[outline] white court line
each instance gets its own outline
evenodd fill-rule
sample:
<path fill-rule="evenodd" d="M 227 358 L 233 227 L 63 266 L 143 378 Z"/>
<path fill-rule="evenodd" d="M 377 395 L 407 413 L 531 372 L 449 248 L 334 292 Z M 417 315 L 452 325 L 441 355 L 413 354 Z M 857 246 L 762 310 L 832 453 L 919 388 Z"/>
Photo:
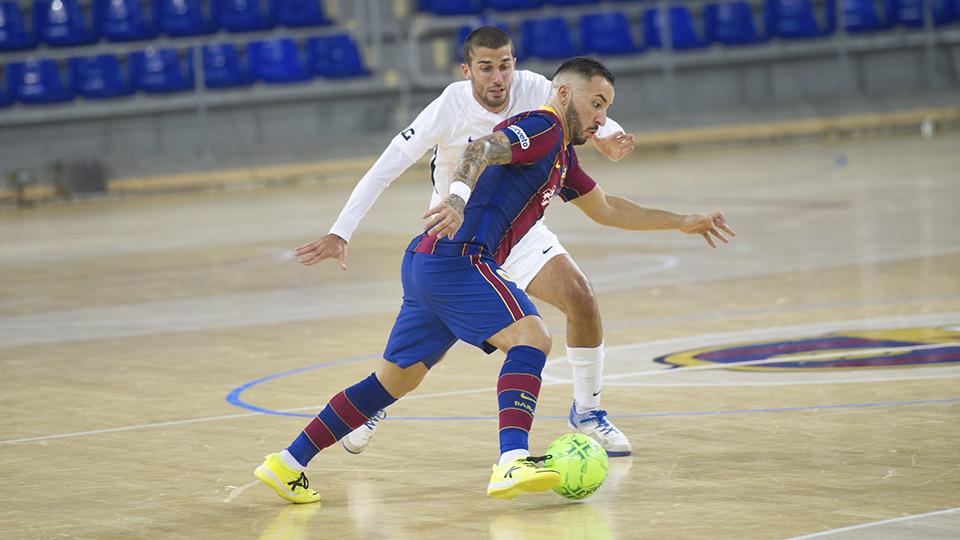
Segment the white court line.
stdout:
<path fill-rule="evenodd" d="M 258 484 L 260 480 L 255 480 L 246 484 L 233 488 L 230 493 L 223 501 L 224 503 L 228 503 L 232 500 L 240 495 L 245 490 Z"/>
<path fill-rule="evenodd" d="M 21 443 L 82 436 L 135 430 L 159 427 L 163 427 L 181 425 L 195 423 L 200 423 L 254 416 L 259 416 L 263 414 L 259 412 L 251 412 L 228 415 L 223 415 L 190 419 L 144 424 L 79 432 L 75 432 L 49 435 L 7 440 L 0 440 L 0 445 Z"/>
<path fill-rule="evenodd" d="M 946 514 L 960 511 L 960 508 L 953 508 L 928 513 L 906 516 L 845 527 L 796 537 L 792 537 L 786 540 L 804 540 L 816 538 L 820 538 L 844 532 L 878 526 L 894 523 Z"/>

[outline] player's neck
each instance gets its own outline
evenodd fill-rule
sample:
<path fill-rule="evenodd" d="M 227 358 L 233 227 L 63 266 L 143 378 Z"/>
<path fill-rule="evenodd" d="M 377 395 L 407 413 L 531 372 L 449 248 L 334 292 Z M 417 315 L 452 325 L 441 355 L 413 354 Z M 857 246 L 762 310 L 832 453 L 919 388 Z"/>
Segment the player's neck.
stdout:
<path fill-rule="evenodd" d="M 550 99 L 546 105 L 559 119 L 564 138 L 564 147 L 568 146 L 570 141 L 567 129 L 566 120 L 562 113 L 563 107 L 559 103 L 552 99 Z"/>

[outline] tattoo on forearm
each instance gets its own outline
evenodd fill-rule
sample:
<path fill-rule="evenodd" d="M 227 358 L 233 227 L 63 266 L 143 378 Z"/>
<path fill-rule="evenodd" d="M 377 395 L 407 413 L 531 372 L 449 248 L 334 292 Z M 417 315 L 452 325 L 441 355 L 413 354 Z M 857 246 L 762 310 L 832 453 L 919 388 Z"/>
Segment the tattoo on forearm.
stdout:
<path fill-rule="evenodd" d="M 459 196 L 455 194 L 450 194 L 446 199 L 446 203 L 459 214 L 462 216 L 464 212 L 465 205 L 465 201 Z"/>
<path fill-rule="evenodd" d="M 478 139 L 468 144 L 456 166 L 453 176 L 452 181 L 461 181 L 473 188 L 480 175 L 487 166 L 493 164 L 505 164 L 510 163 L 512 156 L 510 141 L 502 132 L 497 132 Z"/>

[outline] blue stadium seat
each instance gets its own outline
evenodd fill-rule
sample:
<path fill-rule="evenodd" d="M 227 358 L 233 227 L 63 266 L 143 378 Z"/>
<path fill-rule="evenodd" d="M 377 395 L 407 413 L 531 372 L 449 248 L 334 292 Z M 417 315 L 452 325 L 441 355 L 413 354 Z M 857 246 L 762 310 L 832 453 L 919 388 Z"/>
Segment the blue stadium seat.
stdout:
<path fill-rule="evenodd" d="M 481 14 L 485 7 L 484 0 L 421 0 L 420 5 L 420 9 L 424 11 L 430 11 L 437 15 L 474 15 Z"/>
<path fill-rule="evenodd" d="M 892 23 L 914 28 L 923 27 L 927 0 L 886 0 L 885 5 Z M 949 24 L 954 20 L 960 17 L 960 1 L 940 0 L 932 0 L 933 20 L 934 24 L 938 26 Z"/>
<path fill-rule="evenodd" d="M 364 76 L 370 73 L 364 66 L 358 46 L 349 34 L 339 34 L 334 35 L 310 38 L 305 42 L 309 68 L 312 73 L 328 78 L 344 78 Z"/>
<path fill-rule="evenodd" d="M 276 26 L 269 0 L 213 0 L 213 11 L 215 22 L 224 29 L 231 32 L 242 32 L 268 29 Z"/>
<path fill-rule="evenodd" d="M 288 27 L 299 27 L 329 25 L 334 22 L 326 17 L 321 0 L 274 0 L 274 15 L 277 21 L 281 24 Z"/>
<path fill-rule="evenodd" d="M 581 5 L 585 5 L 598 4 L 600 0 L 548 0 L 548 3 L 555 5 L 564 6 Z"/>
<path fill-rule="evenodd" d="M 713 3 L 705 5 L 703 13 L 706 39 L 712 43 L 719 43 L 729 45 L 742 45 L 759 43 L 765 41 L 758 32 L 753 17 L 751 5 L 745 1 L 733 1 L 731 2 Z"/>
<path fill-rule="evenodd" d="M 827 24 L 822 28 L 818 23 L 811 0 L 766 0 L 764 6 L 764 19 L 767 37 L 779 37 L 791 39 L 808 39 L 822 37 L 831 33 L 831 25 Z"/>
<path fill-rule="evenodd" d="M 88 44 L 95 42 L 98 38 L 80 5 L 79 0 L 34 0 L 32 10 L 33 28 L 38 39 L 52 46 L 68 46 Z"/>
<path fill-rule="evenodd" d="M 154 19 L 155 11 L 151 10 L 145 15 L 140 0 L 93 0 L 93 15 L 94 25 L 99 34 L 111 41 L 129 41 L 154 38 L 159 34 Z"/>
<path fill-rule="evenodd" d="M 498 11 L 507 11 L 528 10 L 539 9 L 545 4 L 545 0 L 486 0 L 487 6 Z"/>
<path fill-rule="evenodd" d="M 27 49 L 32 48 L 36 46 L 36 41 L 33 34 L 27 30 L 27 26 L 24 19 L 24 14 L 18 2 L 12 1 L 4 1 L 0 3 L 0 51 Z"/>
<path fill-rule="evenodd" d="M 301 58 L 297 43 L 293 38 L 272 38 L 264 40 L 247 43 L 247 52 L 251 72 L 254 77 L 267 83 L 278 84 L 299 82 L 311 79 L 312 75 Z"/>
<path fill-rule="evenodd" d="M 208 34 L 213 33 L 216 29 L 210 9 L 211 7 L 209 2 L 198 0 L 155 0 L 159 28 L 165 34 L 176 37 Z"/>
<path fill-rule="evenodd" d="M 49 59 L 42 59 L 11 63 L 7 67 L 8 86 L 11 98 L 25 104 L 42 104 L 68 101 L 74 98 L 69 88 L 64 82 L 64 78 L 61 73 L 60 66 L 56 61 Z"/>
<path fill-rule="evenodd" d="M 565 59 L 576 55 L 576 51 L 569 26 L 563 17 L 548 17 L 550 18 L 524 20 L 521 24 L 521 51 L 524 57 L 537 57 L 545 59 Z"/>
<path fill-rule="evenodd" d="M 68 68 L 70 79 L 70 85 L 74 92 L 86 98 L 93 99 L 109 98 L 128 95 L 133 93 L 132 87 L 123 75 L 118 57 L 110 54 L 88 57 L 71 58 L 68 63 Z"/>
<path fill-rule="evenodd" d="M 194 74 L 193 65 L 188 54 L 186 58 L 181 58 L 179 53 L 176 49 L 156 48 L 152 47 L 145 50 L 130 53 L 129 60 L 130 81 L 133 87 L 148 93 L 171 93 L 189 90 L 194 88 Z"/>
<path fill-rule="evenodd" d="M 886 18 L 881 16 L 880 12 L 877 8 L 876 0 L 841 0 L 844 19 L 844 26 L 847 31 L 853 33 L 870 32 L 891 27 Z"/>
<path fill-rule="evenodd" d="M 670 25 L 671 41 L 671 47 L 675 50 L 691 50 L 705 47 L 709 44 L 706 39 L 701 38 L 695 29 L 693 17 L 688 8 L 684 6 L 673 6 L 668 9 L 667 17 Z M 662 42 L 659 11 L 655 9 L 647 9 L 643 15 L 644 44 L 651 48 L 662 48 Z"/>
<path fill-rule="evenodd" d="M 585 52 L 591 52 L 601 54 L 627 54 L 637 52 L 637 48 L 631 33 L 630 24 L 626 15 L 621 12 L 606 12 L 602 13 L 584 14 L 580 20 L 580 33 L 582 45 Z"/>
<path fill-rule="evenodd" d="M 254 80 L 249 70 L 242 61 L 237 46 L 231 43 L 206 44 L 202 49 L 202 56 L 204 75 L 204 82 L 207 88 L 227 88 L 250 85 Z"/>

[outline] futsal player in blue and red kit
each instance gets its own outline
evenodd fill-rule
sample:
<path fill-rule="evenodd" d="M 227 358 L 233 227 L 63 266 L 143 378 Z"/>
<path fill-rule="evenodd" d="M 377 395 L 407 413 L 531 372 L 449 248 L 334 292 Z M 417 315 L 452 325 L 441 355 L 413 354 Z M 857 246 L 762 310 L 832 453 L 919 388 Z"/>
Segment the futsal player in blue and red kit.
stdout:
<path fill-rule="evenodd" d="M 387 343 L 384 358 L 376 372 L 334 396 L 284 452 L 270 454 L 254 474 L 286 500 L 299 503 L 316 502 L 320 496 L 309 486 L 304 470 L 315 455 L 418 386 L 430 368 L 460 339 L 490 353 L 498 349 L 507 353 L 498 380 L 500 461 L 494 468 L 486 493 L 495 498 L 509 499 L 521 493 L 551 490 L 560 482 L 560 473 L 545 466 L 543 458 L 530 457 L 528 442 L 541 386 L 541 373 L 551 346 L 551 337 L 531 300 L 498 268 L 511 249 L 536 222 L 555 195 L 573 202 L 594 220 L 607 225 L 636 230 L 675 229 L 703 236 L 711 246 L 733 234 L 721 213 L 680 215 L 665 211 L 644 208 L 625 199 L 607 194 L 580 168 L 573 146 L 585 143 L 605 121 L 607 109 L 614 99 L 613 76 L 599 61 L 579 57 L 563 63 L 554 76 L 552 97 L 543 108 L 514 116 L 466 148 L 454 174 L 449 196 L 425 215 L 427 232 L 412 240 L 402 262 L 403 303 Z"/>

